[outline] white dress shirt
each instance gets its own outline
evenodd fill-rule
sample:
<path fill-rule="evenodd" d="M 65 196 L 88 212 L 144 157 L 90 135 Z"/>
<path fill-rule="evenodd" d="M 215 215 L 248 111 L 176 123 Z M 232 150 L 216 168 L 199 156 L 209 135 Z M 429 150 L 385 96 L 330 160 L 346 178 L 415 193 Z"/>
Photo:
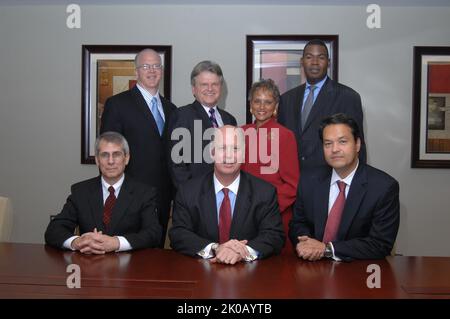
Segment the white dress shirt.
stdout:
<path fill-rule="evenodd" d="M 343 179 L 339 176 L 337 172 L 333 169 L 331 178 L 330 183 L 329 199 L 328 208 L 328 214 L 330 213 L 331 209 L 339 194 L 339 188 L 337 182 L 340 181 L 344 182 L 346 184 L 345 193 L 345 198 L 347 198 L 351 185 L 354 176 L 359 165 L 359 159 L 358 162 L 355 168 L 348 176 Z M 337 261 L 338 261 L 342 260 L 336 256 L 335 255 L 334 251 L 334 247 L 332 243 L 330 243 L 332 248 L 333 256 L 332 258 Z"/>
<path fill-rule="evenodd" d="M 214 113 L 218 126 L 220 127 L 224 126 L 224 124 L 221 117 L 220 113 L 217 106 L 213 106 L 215 107 L 211 107 L 215 110 L 215 113 Z M 211 114 L 209 111 L 212 108 L 207 106 L 202 105 L 204 109 L 208 116 L 209 118 Z"/>
<path fill-rule="evenodd" d="M 214 174 L 213 178 L 214 182 L 214 186 L 216 198 L 217 212 L 217 219 L 219 222 L 220 207 L 222 203 L 224 196 L 222 190 L 225 187 L 229 189 L 229 193 L 230 203 L 232 210 L 232 215 L 233 217 L 235 204 L 239 187 L 240 181 L 240 175 L 228 186 L 223 186 Z M 205 259 L 214 257 L 214 253 L 211 250 L 211 246 L 215 243 L 210 243 L 203 249 L 197 254 Z M 248 252 L 249 250 L 250 257 L 245 259 L 247 261 L 252 261 L 257 259 L 258 253 L 254 249 L 247 245 L 246 245 Z"/>
<path fill-rule="evenodd" d="M 104 179 L 102 175 L 101 179 L 103 198 L 103 204 L 105 204 L 105 202 L 108 196 L 109 196 L 109 192 L 108 188 L 111 186 L 115 189 L 115 197 L 118 198 L 120 190 L 124 181 L 125 175 L 124 173 L 120 179 L 114 184 L 114 185 L 109 185 Z M 126 238 L 122 236 L 114 236 L 118 238 L 119 242 L 119 249 L 115 251 L 117 252 L 131 250 L 132 248 L 130 244 Z M 75 250 L 72 246 L 72 241 L 81 236 L 72 236 L 66 240 L 63 244 L 63 247 L 67 249 Z"/>

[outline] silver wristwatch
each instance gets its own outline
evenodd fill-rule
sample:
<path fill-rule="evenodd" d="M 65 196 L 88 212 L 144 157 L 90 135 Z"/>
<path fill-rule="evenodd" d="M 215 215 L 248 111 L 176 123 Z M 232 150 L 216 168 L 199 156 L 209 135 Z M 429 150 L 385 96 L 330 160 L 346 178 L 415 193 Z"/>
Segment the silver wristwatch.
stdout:
<path fill-rule="evenodd" d="M 327 242 L 329 243 L 326 243 L 324 254 L 324 257 L 328 258 L 332 258 L 333 256 L 333 252 L 331 244 L 331 242 Z"/>

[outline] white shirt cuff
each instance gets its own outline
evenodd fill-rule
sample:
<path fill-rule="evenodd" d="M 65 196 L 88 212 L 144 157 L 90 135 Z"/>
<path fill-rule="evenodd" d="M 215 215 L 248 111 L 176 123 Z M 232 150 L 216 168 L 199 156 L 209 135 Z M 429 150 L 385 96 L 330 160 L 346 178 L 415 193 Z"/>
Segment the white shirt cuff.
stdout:
<path fill-rule="evenodd" d="M 259 254 L 257 251 L 250 247 L 251 246 L 246 245 L 247 248 L 249 252 L 250 256 L 246 258 L 245 257 L 245 261 L 249 262 L 253 261 L 257 259 Z"/>
<path fill-rule="evenodd" d="M 212 251 L 211 246 L 215 243 L 210 243 L 203 249 L 197 253 L 198 255 L 204 259 L 208 259 L 214 257 L 214 255 Z"/>
<path fill-rule="evenodd" d="M 71 245 L 72 241 L 76 239 L 81 236 L 72 236 L 70 237 L 66 240 L 65 240 L 63 244 L 63 248 L 69 249 L 70 250 L 75 251 L 75 250 Z"/>
<path fill-rule="evenodd" d="M 335 252 L 334 247 L 331 241 L 330 244 L 332 251 L 332 255 L 333 253 L 332 259 L 336 261 L 342 261 L 340 258 L 335 255 Z"/>
<path fill-rule="evenodd" d="M 115 251 L 117 252 L 128 251 L 132 249 L 132 247 L 126 238 L 122 236 L 115 236 L 118 238 L 119 242 L 119 249 Z"/>

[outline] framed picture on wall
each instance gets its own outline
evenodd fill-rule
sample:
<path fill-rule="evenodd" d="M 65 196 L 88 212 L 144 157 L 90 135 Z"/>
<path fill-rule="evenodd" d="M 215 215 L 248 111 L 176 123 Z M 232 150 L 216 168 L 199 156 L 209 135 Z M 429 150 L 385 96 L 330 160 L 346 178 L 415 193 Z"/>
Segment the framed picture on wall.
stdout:
<path fill-rule="evenodd" d="M 247 35 L 246 39 L 247 55 L 247 83 L 246 98 L 247 98 L 252 84 L 262 79 L 272 78 L 279 88 L 281 94 L 299 85 L 304 83 L 306 79 L 300 64 L 300 60 L 303 54 L 303 50 L 308 41 L 315 39 L 323 40 L 327 46 L 330 60 L 328 71 L 328 76 L 334 80 L 338 80 L 338 35 Z M 252 123 L 252 116 L 249 110 L 249 101 L 247 100 L 246 105 L 246 123 Z"/>
<path fill-rule="evenodd" d="M 164 66 L 159 91 L 163 96 L 169 99 L 171 98 L 171 78 L 172 46 L 138 45 L 82 45 L 82 121 L 81 144 L 81 164 L 95 164 L 95 142 L 100 130 L 100 122 L 105 102 L 111 96 L 127 90 L 131 88 L 136 84 L 136 80 L 134 60 L 137 53 L 143 49 L 148 48 L 153 49 L 160 54 Z"/>
<path fill-rule="evenodd" d="M 412 146 L 411 167 L 416 168 L 450 168 L 450 47 L 414 46 L 413 71 Z"/>

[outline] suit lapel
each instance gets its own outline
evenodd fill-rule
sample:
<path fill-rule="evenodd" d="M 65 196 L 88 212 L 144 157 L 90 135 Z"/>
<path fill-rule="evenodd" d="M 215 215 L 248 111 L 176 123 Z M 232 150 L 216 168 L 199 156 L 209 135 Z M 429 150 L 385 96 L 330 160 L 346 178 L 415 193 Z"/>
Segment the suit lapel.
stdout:
<path fill-rule="evenodd" d="M 118 224 L 125 214 L 127 209 L 130 204 L 132 200 L 132 195 L 133 189 L 132 185 L 125 174 L 125 179 L 122 185 L 120 190 L 119 195 L 113 208 L 110 224 L 108 230 L 108 234 L 112 235 L 115 233 L 115 229 Z"/>
<path fill-rule="evenodd" d="M 210 119 L 204 109 L 202 105 L 197 101 L 196 100 L 193 104 L 193 107 L 196 113 L 198 119 L 199 117 L 202 121 L 203 129 L 203 131 L 207 129 L 207 128 L 211 128 L 213 127 Z"/>
<path fill-rule="evenodd" d="M 317 225 L 315 232 L 315 234 L 318 240 L 322 240 L 324 233 L 327 220 L 328 216 L 328 208 L 330 185 L 331 177 L 331 173 L 326 173 L 328 174 L 318 177 L 319 181 L 319 184 L 317 188 L 317 192 L 315 192 L 314 205 L 314 212 L 317 212 L 315 219 L 315 225 Z"/>
<path fill-rule="evenodd" d="M 307 130 L 313 121 L 321 114 L 327 113 L 326 108 L 330 107 L 331 105 L 330 101 L 333 101 L 335 92 L 333 89 L 332 81 L 328 78 L 327 78 L 320 91 L 314 103 L 307 120 L 305 124 L 305 127 L 303 131 Z"/>
<path fill-rule="evenodd" d="M 293 100 L 298 101 L 299 101 L 299 104 L 294 106 L 293 111 L 293 117 L 295 124 L 294 128 L 295 127 L 297 127 L 300 135 L 302 134 L 301 119 L 301 112 L 303 104 L 304 91 L 305 91 L 306 84 L 302 84 L 297 92 L 298 96 Z"/>
<path fill-rule="evenodd" d="M 99 176 L 91 187 L 90 194 L 88 199 L 90 208 L 91 208 L 91 213 L 95 226 L 99 230 L 104 230 L 103 221 L 103 194 L 101 180 Z M 93 229 L 92 229 L 88 231 L 93 231 Z"/>
<path fill-rule="evenodd" d="M 209 173 L 211 174 L 207 174 L 204 180 L 201 197 L 200 214 L 200 218 L 203 220 L 210 238 L 214 238 L 217 243 L 219 241 L 218 224 L 218 215 L 216 203 L 216 197 L 214 188 L 213 173 Z"/>
<path fill-rule="evenodd" d="M 350 226 L 354 218 L 358 212 L 360 205 L 367 191 L 367 174 L 363 163 L 359 163 L 359 166 L 352 181 L 345 204 L 344 209 L 337 236 L 338 239 L 341 240 L 345 239 Z"/>
<path fill-rule="evenodd" d="M 169 103 L 165 98 L 160 95 L 160 99 L 162 104 L 164 115 L 164 127 L 162 136 L 163 136 L 167 129 L 167 125 L 170 114 L 169 108 Z M 155 121 L 155 125 L 156 127 L 156 123 Z"/>
<path fill-rule="evenodd" d="M 147 103 L 141 93 L 137 87 L 138 86 L 134 86 L 132 90 L 131 90 L 135 103 L 140 111 L 141 111 L 152 127 L 152 130 L 159 136 L 160 136 L 158 128 L 155 120 L 152 113 L 151 112 Z"/>
<path fill-rule="evenodd" d="M 250 189 L 250 184 L 245 174 L 241 172 L 239 185 L 238 192 L 236 199 L 230 231 L 230 239 L 238 238 L 237 234 L 242 233 L 239 228 L 244 224 L 245 218 L 249 210 L 249 206 L 251 202 L 251 198 L 252 189 Z"/>

